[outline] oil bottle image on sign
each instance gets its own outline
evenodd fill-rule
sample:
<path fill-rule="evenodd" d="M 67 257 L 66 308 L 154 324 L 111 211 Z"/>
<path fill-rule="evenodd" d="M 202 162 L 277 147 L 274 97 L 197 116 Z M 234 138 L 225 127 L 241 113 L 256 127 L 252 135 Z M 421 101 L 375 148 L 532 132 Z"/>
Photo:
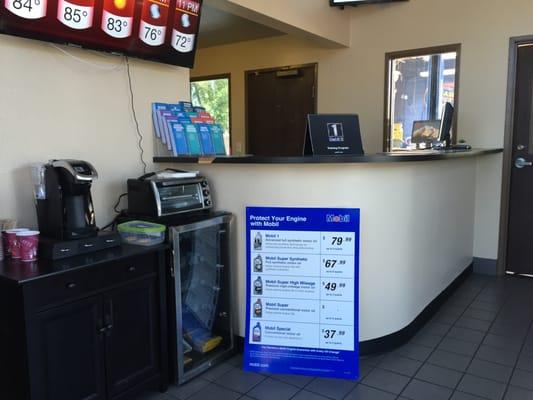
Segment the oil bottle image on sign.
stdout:
<path fill-rule="evenodd" d="M 254 285 L 254 295 L 262 295 L 263 293 L 263 283 L 261 277 L 259 276 L 254 282 L 253 287 Z"/>
<path fill-rule="evenodd" d="M 172 38 L 172 47 L 177 51 L 181 53 L 188 53 L 194 50 L 199 21 L 200 5 L 198 1 L 190 0 L 176 0 L 176 6 Z"/>
<path fill-rule="evenodd" d="M 254 272 L 258 273 L 263 272 L 263 260 L 260 254 L 258 256 L 254 258 Z"/>
<path fill-rule="evenodd" d="M 95 0 L 72 0 L 68 1 L 64 0 L 58 0 L 57 19 L 63 24 L 71 29 L 82 30 L 87 29 L 92 27 L 93 23 L 95 3 Z"/>
<path fill-rule="evenodd" d="M 254 304 L 254 317 L 258 318 L 262 318 L 262 312 L 263 306 L 262 308 L 262 303 L 261 299 L 257 299 L 257 300 Z"/>
<path fill-rule="evenodd" d="M 133 28 L 133 21 L 135 6 L 135 0 L 104 0 L 101 28 L 105 33 L 112 37 L 120 39 L 131 36 Z"/>
<path fill-rule="evenodd" d="M 47 0 L 5 0 L 5 8 L 11 12 L 19 17 L 26 19 L 37 19 L 42 18 L 46 16 L 47 4 Z"/>
<path fill-rule="evenodd" d="M 146 44 L 150 46 L 159 46 L 163 44 L 165 40 L 166 28 L 168 21 L 170 0 L 144 0 L 139 31 L 139 38 Z"/>
<path fill-rule="evenodd" d="M 252 334 L 252 341 L 255 342 L 261 342 L 262 337 L 261 326 L 259 322 L 256 322 L 258 323 L 254 326 Z"/>

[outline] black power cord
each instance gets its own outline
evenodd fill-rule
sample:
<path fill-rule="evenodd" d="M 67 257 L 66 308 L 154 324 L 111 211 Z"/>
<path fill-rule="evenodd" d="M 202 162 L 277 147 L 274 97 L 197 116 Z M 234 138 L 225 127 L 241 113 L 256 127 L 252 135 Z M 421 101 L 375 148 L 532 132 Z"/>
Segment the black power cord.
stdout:
<path fill-rule="evenodd" d="M 143 173 L 146 174 L 147 169 L 147 165 L 144 159 L 144 149 L 142 145 L 143 141 L 143 136 L 140 129 L 139 124 L 136 113 L 134 99 L 134 95 L 130 67 L 129 59 L 126 55 L 125 59 L 129 86 L 131 108 L 134 121 L 135 122 L 137 135 L 139 139 L 138 142 L 138 147 L 140 151 L 140 159 L 143 166 Z"/>

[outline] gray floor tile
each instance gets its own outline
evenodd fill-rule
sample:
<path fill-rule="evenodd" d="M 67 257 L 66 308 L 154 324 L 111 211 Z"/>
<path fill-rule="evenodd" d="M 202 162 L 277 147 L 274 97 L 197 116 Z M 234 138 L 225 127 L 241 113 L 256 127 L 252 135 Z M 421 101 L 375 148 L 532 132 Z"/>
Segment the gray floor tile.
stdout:
<path fill-rule="evenodd" d="M 451 338 L 444 338 L 444 339 L 437 348 L 437 349 L 454 353 L 468 356 L 473 357 L 477 350 L 479 346 L 478 344 L 474 343 Z"/>
<path fill-rule="evenodd" d="M 483 360 L 478 359 L 474 359 L 468 368 L 467 373 L 473 375 L 503 383 L 508 383 L 511 377 L 513 371 L 512 367 L 507 366 L 500 364 L 493 363 Z"/>
<path fill-rule="evenodd" d="M 429 364 L 425 364 L 415 376 L 419 380 L 420 380 L 454 389 L 462 378 L 463 374 L 460 372 L 452 370 Z"/>
<path fill-rule="evenodd" d="M 533 400 L 533 391 L 526 390 L 526 389 L 509 386 L 505 395 L 504 400 Z"/>
<path fill-rule="evenodd" d="M 290 384 L 297 387 L 302 388 L 311 382 L 314 378 L 309 376 L 299 375 L 277 374 L 273 375 L 271 375 L 271 379 L 272 378 L 279 381 Z"/>
<path fill-rule="evenodd" d="M 485 333 L 480 331 L 465 328 L 457 327 L 453 327 L 449 332 L 446 337 L 461 340 L 478 344 L 482 343 Z"/>
<path fill-rule="evenodd" d="M 243 353 L 236 355 L 227 361 L 227 363 L 237 368 L 242 368 L 243 362 Z"/>
<path fill-rule="evenodd" d="M 455 326 L 465 328 L 486 332 L 489 328 L 491 324 L 490 322 L 466 317 L 461 317 L 455 324 Z"/>
<path fill-rule="evenodd" d="M 451 327 L 451 324 L 442 323 L 436 322 L 430 322 L 421 329 L 421 332 L 424 333 L 432 335 L 443 336 L 448 332 Z"/>
<path fill-rule="evenodd" d="M 396 394 L 400 394 L 410 380 L 409 378 L 399 374 L 379 369 L 375 369 L 363 380 L 363 384 L 379 389 Z"/>
<path fill-rule="evenodd" d="M 201 376 L 201 378 L 211 381 L 216 381 L 218 378 L 227 373 L 231 370 L 235 368 L 232 364 L 228 363 L 225 363 L 218 365 L 208 370 L 204 373 Z"/>
<path fill-rule="evenodd" d="M 458 315 L 454 313 L 444 312 L 440 312 L 435 315 L 436 316 L 430 320 L 433 322 L 445 324 L 452 325 L 459 319 L 460 314 Z"/>
<path fill-rule="evenodd" d="M 174 385 L 170 385 L 168 389 L 167 394 L 176 398 L 180 400 L 184 400 L 208 385 L 210 382 L 200 377 L 198 377 L 180 386 Z"/>
<path fill-rule="evenodd" d="M 317 378 L 309 383 L 305 388 L 305 390 L 309 391 L 334 399 L 343 399 L 357 384 L 357 382 L 353 381 L 334 379 L 321 378 Z"/>
<path fill-rule="evenodd" d="M 145 392 L 134 399 L 137 400 L 174 400 L 175 398 L 162 393 L 156 392 Z"/>
<path fill-rule="evenodd" d="M 435 347 L 439 344 L 443 337 L 443 336 L 431 334 L 420 332 L 411 339 L 410 343 L 434 348 Z"/>
<path fill-rule="evenodd" d="M 480 300 L 476 300 L 469 306 L 472 308 L 480 309 L 481 310 L 492 311 L 496 312 L 499 311 L 502 305 L 498 303 L 498 304 L 491 303 Z"/>
<path fill-rule="evenodd" d="M 483 400 L 483 398 L 469 394 L 457 391 L 455 391 L 450 400 Z"/>
<path fill-rule="evenodd" d="M 429 356 L 433 350 L 432 348 L 412 343 L 407 343 L 396 350 L 394 353 L 398 355 L 419 361 L 425 361 Z"/>
<path fill-rule="evenodd" d="M 396 395 L 382 391 L 378 389 L 370 387 L 360 384 L 355 387 L 353 391 L 348 394 L 343 400 L 392 400 L 396 399 Z M 301 400 L 306 400 L 305 398 Z"/>
<path fill-rule="evenodd" d="M 299 392 L 290 400 L 329 400 L 329 398 L 315 393 L 303 390 Z"/>
<path fill-rule="evenodd" d="M 422 381 L 416 380 L 411 381 L 404 391 L 402 392 L 402 396 L 410 399 L 417 400 L 448 400 L 454 390 Z"/>
<path fill-rule="evenodd" d="M 459 384 L 456 390 L 463 392 L 479 396 L 487 399 L 494 400 L 501 400 L 504 394 L 507 385 L 501 383 L 467 374 L 463 378 Z"/>
<path fill-rule="evenodd" d="M 513 374 L 510 383 L 513 386 L 521 387 L 525 389 L 532 390 L 533 392 L 533 372 L 524 371 L 522 370 L 516 369 Z"/>
<path fill-rule="evenodd" d="M 522 370 L 533 372 L 533 357 L 525 356 L 527 355 L 521 354 L 519 358 L 516 367 Z"/>
<path fill-rule="evenodd" d="M 360 361 L 363 362 L 370 364 L 368 365 L 376 366 L 382 361 L 385 356 L 386 355 L 374 355 L 372 356 L 365 356 L 360 358 Z"/>
<path fill-rule="evenodd" d="M 478 319 L 491 322 L 496 318 L 497 314 L 497 312 L 493 311 L 481 310 L 473 308 L 469 308 L 469 309 L 465 311 L 463 315 L 466 317 L 474 319 Z"/>
<path fill-rule="evenodd" d="M 239 392 L 243 394 L 248 392 L 252 388 L 267 378 L 259 374 L 248 372 L 243 371 L 239 369 L 233 369 L 216 380 L 215 382 L 220 385 L 231 390 Z"/>
<path fill-rule="evenodd" d="M 514 353 L 507 350 L 504 350 L 485 345 L 481 345 L 475 357 L 484 360 L 492 362 L 510 366 L 514 366 L 517 360 L 518 356 Z"/>
<path fill-rule="evenodd" d="M 470 362 L 471 358 L 466 356 L 447 352 L 436 350 L 430 357 L 427 362 L 431 364 L 459 371 L 464 372 L 468 366 Z"/>
<path fill-rule="evenodd" d="M 271 378 L 267 378 L 267 379 L 260 383 L 247 393 L 247 395 L 255 399 L 260 400 L 288 400 L 292 398 L 300 389 L 300 388 L 288 384 L 280 381 L 275 380 Z"/>
<path fill-rule="evenodd" d="M 493 347 L 508 350 L 515 351 L 519 351 L 523 343 L 520 341 L 509 340 L 509 338 L 504 336 L 497 335 L 490 333 L 484 338 L 483 344 Z"/>
<path fill-rule="evenodd" d="M 212 383 L 207 386 L 198 392 L 191 396 L 188 400 L 237 400 L 243 395 L 241 394 Z"/>
<path fill-rule="evenodd" d="M 378 366 L 379 368 L 394 372 L 411 377 L 415 374 L 422 364 L 422 362 L 394 354 L 389 354 Z"/>

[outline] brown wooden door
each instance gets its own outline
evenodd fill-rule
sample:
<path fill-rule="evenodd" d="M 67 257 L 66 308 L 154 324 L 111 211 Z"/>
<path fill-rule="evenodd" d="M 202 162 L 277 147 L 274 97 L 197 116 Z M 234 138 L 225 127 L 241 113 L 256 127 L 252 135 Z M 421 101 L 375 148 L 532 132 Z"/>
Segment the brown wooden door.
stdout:
<path fill-rule="evenodd" d="M 250 71 L 246 73 L 246 92 L 247 100 L 246 104 L 247 122 L 247 153 L 262 156 L 299 156 L 303 154 L 306 120 L 306 115 L 316 113 L 316 77 L 317 65 L 261 71 Z"/>
<path fill-rule="evenodd" d="M 517 60 L 515 102 L 513 137 L 511 183 L 509 206 L 508 242 L 507 253 L 507 270 L 516 273 L 533 275 L 533 236 L 530 232 L 533 228 L 533 168 L 531 167 L 533 159 L 533 46 L 525 45 L 518 47 Z"/>

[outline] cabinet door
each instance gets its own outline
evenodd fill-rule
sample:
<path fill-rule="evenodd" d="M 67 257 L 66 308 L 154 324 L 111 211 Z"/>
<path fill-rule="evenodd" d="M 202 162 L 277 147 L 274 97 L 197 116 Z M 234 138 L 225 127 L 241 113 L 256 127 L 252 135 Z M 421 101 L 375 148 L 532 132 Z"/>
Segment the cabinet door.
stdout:
<path fill-rule="evenodd" d="M 105 399 L 104 340 L 102 330 L 102 305 L 101 298 L 96 297 L 55 308 L 51 310 L 36 314 L 34 320 L 28 327 L 28 337 L 30 361 L 30 372 L 32 379 L 32 399 L 39 400 L 96 400 Z"/>
<path fill-rule="evenodd" d="M 104 297 L 104 323 L 107 327 L 106 334 L 106 360 L 109 398 L 114 397 L 135 385 L 159 373 L 159 319 L 156 283 L 156 277 L 135 282 L 113 291 Z"/>

